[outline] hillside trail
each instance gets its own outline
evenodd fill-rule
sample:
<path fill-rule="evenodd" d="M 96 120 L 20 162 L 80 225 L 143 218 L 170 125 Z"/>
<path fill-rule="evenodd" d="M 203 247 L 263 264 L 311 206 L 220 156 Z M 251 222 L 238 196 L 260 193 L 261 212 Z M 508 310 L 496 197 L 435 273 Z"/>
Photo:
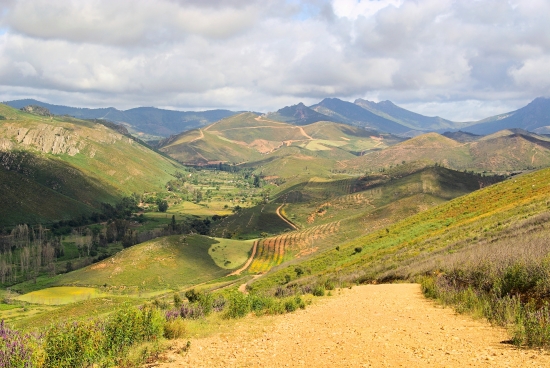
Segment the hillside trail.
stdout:
<path fill-rule="evenodd" d="M 281 208 L 285 205 L 283 202 L 283 204 L 279 206 L 276 210 L 276 213 L 280 219 L 281 219 L 285 222 L 295 230 L 298 230 L 297 226 L 295 225 L 283 216 L 280 212 Z"/>
<path fill-rule="evenodd" d="M 366 367 L 550 367 L 550 355 L 544 351 L 517 349 L 505 342 L 509 337 L 503 329 L 491 327 L 488 323 L 455 313 L 452 309 L 440 307 L 423 297 L 418 284 L 385 284 L 360 286 L 333 292 L 334 296 L 319 299 L 305 309 L 284 315 L 265 317 L 250 316 L 233 323 L 229 329 L 219 325 L 220 332 L 201 338 L 190 338 L 191 346 L 187 353 L 178 353 L 188 340 L 176 340 L 172 349 L 161 355 L 160 361 L 148 367 Z"/>

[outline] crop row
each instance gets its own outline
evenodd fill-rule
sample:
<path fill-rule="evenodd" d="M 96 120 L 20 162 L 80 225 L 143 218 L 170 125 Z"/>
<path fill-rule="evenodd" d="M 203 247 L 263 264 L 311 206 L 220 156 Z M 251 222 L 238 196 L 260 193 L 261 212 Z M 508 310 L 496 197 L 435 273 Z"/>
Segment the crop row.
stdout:
<path fill-rule="evenodd" d="M 305 249 L 313 247 L 315 241 L 326 237 L 338 231 L 339 226 L 339 222 L 334 222 L 312 227 L 305 230 L 290 232 L 273 237 L 261 239 L 258 244 L 257 254 L 248 271 L 254 273 L 264 272 L 280 264 L 292 253 L 296 253 Z"/>

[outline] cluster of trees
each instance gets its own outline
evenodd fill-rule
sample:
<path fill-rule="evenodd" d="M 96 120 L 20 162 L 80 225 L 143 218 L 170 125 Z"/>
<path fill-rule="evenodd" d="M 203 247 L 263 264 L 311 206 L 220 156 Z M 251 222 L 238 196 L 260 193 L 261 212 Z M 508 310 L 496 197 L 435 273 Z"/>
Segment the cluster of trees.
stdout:
<path fill-rule="evenodd" d="M 42 269 L 46 269 L 49 274 L 55 275 L 56 271 L 56 259 L 63 254 L 64 250 L 59 237 L 48 235 L 43 226 L 31 227 L 27 225 L 18 225 L 13 229 L 9 235 L 0 238 L 0 280 L 3 284 L 16 282 L 32 279 L 36 280 Z"/>

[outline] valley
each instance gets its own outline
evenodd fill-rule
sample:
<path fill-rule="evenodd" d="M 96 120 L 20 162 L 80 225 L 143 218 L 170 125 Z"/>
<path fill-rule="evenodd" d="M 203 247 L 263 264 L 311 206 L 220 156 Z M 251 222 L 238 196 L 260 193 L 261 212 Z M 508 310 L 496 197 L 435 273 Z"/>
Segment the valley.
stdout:
<path fill-rule="evenodd" d="M 233 326 L 234 320 L 253 313 L 258 316 L 291 313 L 299 309 L 316 310 L 356 285 L 401 282 L 419 282 L 425 295 L 464 313 L 478 314 L 498 325 L 514 330 L 509 338 L 519 347 L 548 346 L 550 337 L 521 324 L 538 314 L 548 289 L 547 245 L 540 240 L 547 237 L 550 224 L 550 137 L 514 127 L 485 135 L 456 132 L 433 132 L 434 128 L 467 127 L 439 118 L 427 118 L 387 103 L 374 104 L 364 100 L 351 103 L 329 98 L 311 108 L 301 104 L 266 114 L 240 112 L 155 141 L 143 142 L 134 128 L 125 130 L 115 123 L 48 114 L 36 109 L 24 111 L 0 104 L 0 176 L 2 188 L 0 195 L 0 318 L 11 329 L 26 332 L 62 330 L 58 334 L 75 337 L 64 322 L 103 324 L 122 313 L 132 314 L 143 323 L 158 323 L 157 335 L 136 342 L 119 357 L 105 349 L 106 365 L 135 365 L 133 354 L 156 357 L 178 337 L 177 349 L 189 349 L 180 342 L 215 333 L 217 326 Z M 30 347 L 34 354 L 47 354 L 48 342 L 42 339 Z M 193 344 L 191 355 L 177 355 L 176 361 L 199 359 Z M 137 317 L 136 310 L 156 317 Z M 98 359 L 82 356 L 83 362 Z"/>

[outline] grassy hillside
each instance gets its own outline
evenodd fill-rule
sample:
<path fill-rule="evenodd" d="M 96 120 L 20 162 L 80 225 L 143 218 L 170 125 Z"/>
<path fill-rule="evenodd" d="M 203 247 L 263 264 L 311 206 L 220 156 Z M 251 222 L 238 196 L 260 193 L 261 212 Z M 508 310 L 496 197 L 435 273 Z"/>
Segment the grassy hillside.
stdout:
<path fill-rule="evenodd" d="M 524 174 L 450 201 L 400 221 L 341 245 L 338 250 L 332 249 L 302 263 L 301 267 L 309 269 L 311 273 L 328 277 L 338 277 L 343 280 L 383 280 L 407 278 L 439 269 L 452 254 L 487 246 L 499 239 L 513 238 L 517 239 L 513 246 L 521 248 L 521 237 L 531 228 L 535 228 L 549 219 L 539 217 L 550 210 L 550 169 L 545 169 L 529 174 Z M 280 270 L 258 281 L 258 287 L 266 287 L 274 283 L 280 283 L 286 273 L 295 278 L 293 267 Z"/>
<path fill-rule="evenodd" d="M 159 290 L 177 290 L 221 277 L 229 274 L 231 269 L 235 269 L 245 262 L 248 257 L 248 252 L 252 247 L 252 242 L 243 242 L 229 241 L 197 235 L 183 236 L 179 235 L 155 239 L 126 249 L 110 258 L 82 269 L 56 277 L 52 286 L 65 286 L 70 285 L 79 286 L 102 287 L 104 291 L 135 293 L 144 291 Z"/>
<path fill-rule="evenodd" d="M 337 167 L 360 170 L 366 170 L 394 166 L 404 162 L 419 161 L 433 164 L 437 163 L 456 170 L 466 170 L 499 172 L 523 170 L 550 166 L 550 147 L 548 143 L 548 138 L 525 132 L 513 130 L 506 130 L 495 134 L 467 142 L 459 142 L 435 133 L 430 133 L 419 136 L 377 152 L 370 152 L 359 158 L 340 163 Z"/>
<path fill-rule="evenodd" d="M 356 155 L 372 150 L 378 150 L 400 142 L 400 138 L 387 134 L 382 135 L 371 130 L 324 121 L 302 126 L 297 126 L 280 122 L 276 122 L 252 113 L 243 113 L 219 121 L 203 129 L 183 133 L 160 142 L 160 150 L 181 162 L 200 164 L 221 162 L 238 163 L 244 163 L 261 162 L 285 155 L 290 154 L 285 148 L 292 147 L 298 147 L 304 149 L 305 155 L 314 155 L 337 160 L 349 159 Z"/>
<path fill-rule="evenodd" d="M 32 222 L 36 220 L 43 221 L 61 219 L 72 216 L 76 213 L 86 213 L 103 201 L 112 202 L 115 198 L 135 192 L 155 191 L 162 189 L 175 171 L 181 168 L 179 164 L 156 153 L 147 147 L 100 124 L 66 117 L 46 117 L 29 114 L 0 104 L 0 114 L 7 119 L 0 121 L 0 162 L 5 190 L 0 195 L 0 201 L 11 205 L 12 211 L 4 224 L 22 221 Z M 22 195 L 20 199 L 14 202 L 12 194 L 19 191 Z M 16 186 L 18 181 L 26 184 L 22 186 Z M 32 205 L 40 202 L 40 207 Z"/>
<path fill-rule="evenodd" d="M 387 226 L 451 199 L 474 191 L 499 178 L 488 178 L 438 167 L 416 169 L 412 167 L 409 173 L 402 166 L 400 171 L 394 170 L 392 176 L 384 174 L 336 180 L 314 178 L 304 183 L 293 186 L 279 193 L 270 205 L 264 205 L 242 211 L 238 214 L 229 216 L 217 225 L 215 231 L 218 236 L 257 237 L 262 230 L 269 235 L 274 233 L 279 235 L 269 236 L 259 241 L 257 255 L 249 269 L 250 273 L 264 272 L 286 261 L 305 257 Z M 293 230 L 290 225 L 276 217 L 276 210 L 298 228 Z"/>

